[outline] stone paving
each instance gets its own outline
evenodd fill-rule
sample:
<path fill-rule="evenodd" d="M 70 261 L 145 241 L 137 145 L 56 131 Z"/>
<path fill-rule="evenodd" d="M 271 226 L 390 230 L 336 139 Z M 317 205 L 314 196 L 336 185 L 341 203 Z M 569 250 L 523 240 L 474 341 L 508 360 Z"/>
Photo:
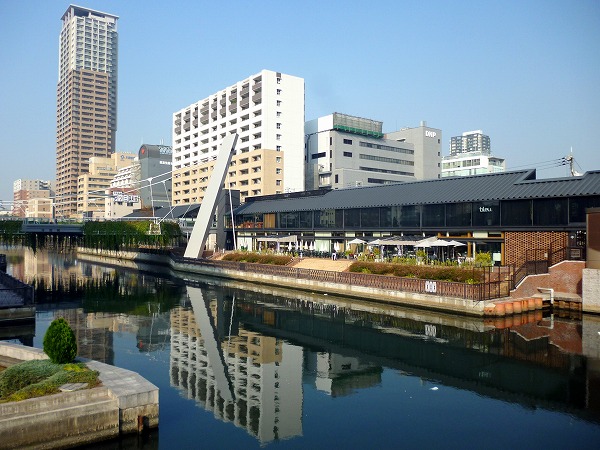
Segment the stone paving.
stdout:
<path fill-rule="evenodd" d="M 347 268 L 356 260 L 343 259 L 339 259 L 335 260 L 323 258 L 305 258 L 301 259 L 297 258 L 289 265 L 297 268 L 313 269 L 331 271 L 342 272 L 347 270 Z"/>

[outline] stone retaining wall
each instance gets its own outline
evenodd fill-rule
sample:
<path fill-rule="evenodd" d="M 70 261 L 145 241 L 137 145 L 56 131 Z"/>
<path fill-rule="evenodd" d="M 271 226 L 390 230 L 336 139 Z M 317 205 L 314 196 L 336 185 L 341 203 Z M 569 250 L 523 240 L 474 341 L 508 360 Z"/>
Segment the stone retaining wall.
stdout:
<path fill-rule="evenodd" d="M 61 448 L 94 442 L 115 437 L 120 434 L 138 432 L 141 420 L 143 428 L 153 428 L 158 426 L 158 388 L 135 372 L 90 360 L 84 360 L 89 369 L 98 371 L 102 386 L 98 388 L 63 393 L 0 405 L 0 448 Z M 0 356 L 21 360 L 39 360 L 48 358 L 41 349 L 6 343 L 0 343 Z"/>

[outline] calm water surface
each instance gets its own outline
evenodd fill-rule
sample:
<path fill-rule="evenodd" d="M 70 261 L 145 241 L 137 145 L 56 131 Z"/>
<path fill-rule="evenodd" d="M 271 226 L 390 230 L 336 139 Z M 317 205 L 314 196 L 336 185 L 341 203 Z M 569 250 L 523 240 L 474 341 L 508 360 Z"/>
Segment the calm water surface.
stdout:
<path fill-rule="evenodd" d="M 91 262 L 75 255 L 17 249 L 2 249 L 9 257 L 8 273 L 38 287 L 36 324 L 0 328 L 0 337 L 41 348 L 44 334 L 53 318 L 64 316 L 76 332 L 80 355 L 138 372 L 160 388 L 160 429 L 140 438 L 136 436 L 93 446 L 97 448 L 455 448 L 600 448 L 600 317 L 586 315 L 574 318 L 537 314 L 492 321 L 356 302 L 329 296 L 174 273 L 152 266 L 119 267 Z"/>

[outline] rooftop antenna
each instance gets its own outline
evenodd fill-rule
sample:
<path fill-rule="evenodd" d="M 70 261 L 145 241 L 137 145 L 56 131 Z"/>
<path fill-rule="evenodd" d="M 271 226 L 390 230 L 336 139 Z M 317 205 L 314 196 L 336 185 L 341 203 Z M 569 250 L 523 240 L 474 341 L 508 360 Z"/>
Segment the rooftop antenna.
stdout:
<path fill-rule="evenodd" d="M 582 176 L 582 174 L 576 171 L 574 167 L 575 160 L 573 156 L 572 146 L 570 152 L 570 154 L 565 157 L 565 161 L 569 162 L 570 174 L 573 177 Z"/>

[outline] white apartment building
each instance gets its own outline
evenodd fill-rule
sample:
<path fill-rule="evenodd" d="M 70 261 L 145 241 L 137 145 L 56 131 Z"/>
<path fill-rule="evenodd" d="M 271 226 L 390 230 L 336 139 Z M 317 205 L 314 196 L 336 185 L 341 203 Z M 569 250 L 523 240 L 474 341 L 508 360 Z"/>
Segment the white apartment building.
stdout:
<path fill-rule="evenodd" d="M 135 183 L 139 181 L 138 179 L 136 182 L 136 175 L 139 170 L 139 162 L 136 156 L 132 163 L 132 164 L 125 167 L 119 168 L 117 173 L 112 180 L 110 184 L 110 188 L 119 188 L 123 189 L 128 188 L 132 188 Z"/>
<path fill-rule="evenodd" d="M 304 190 L 304 79 L 297 77 L 267 70 L 262 71 L 211 95 L 173 114 L 173 161 L 173 204 L 201 203 L 220 143 L 227 134 L 237 133 L 239 137 L 225 186 L 239 191 L 242 200 L 246 197 Z"/>
<path fill-rule="evenodd" d="M 424 122 L 417 128 L 406 128 L 395 132 L 384 134 L 382 130 L 383 122 L 338 113 L 334 113 L 305 123 L 306 156 L 305 185 L 307 190 L 330 188 L 334 189 L 385 184 L 435 178 L 439 178 L 441 157 L 441 130 L 428 127 Z"/>
<path fill-rule="evenodd" d="M 455 136 L 451 138 L 450 147 L 450 155 L 455 155 L 465 153 L 479 152 L 483 154 L 490 155 L 491 151 L 491 144 L 489 136 L 485 135 L 482 130 L 463 132 L 461 136 Z"/>
<path fill-rule="evenodd" d="M 489 136 L 483 134 L 482 130 L 463 132 L 461 136 L 456 136 L 451 138 L 450 147 L 450 155 L 443 158 L 442 165 L 442 177 L 461 176 L 466 176 L 490 173 L 504 172 L 506 167 L 504 158 L 492 156 L 491 151 L 491 141 Z"/>
<path fill-rule="evenodd" d="M 444 156 L 442 164 L 442 177 L 461 176 L 466 176 L 490 173 L 504 172 L 506 168 L 505 159 L 484 154 L 480 152 L 473 152 L 469 153 L 460 153 L 456 155 Z"/>

